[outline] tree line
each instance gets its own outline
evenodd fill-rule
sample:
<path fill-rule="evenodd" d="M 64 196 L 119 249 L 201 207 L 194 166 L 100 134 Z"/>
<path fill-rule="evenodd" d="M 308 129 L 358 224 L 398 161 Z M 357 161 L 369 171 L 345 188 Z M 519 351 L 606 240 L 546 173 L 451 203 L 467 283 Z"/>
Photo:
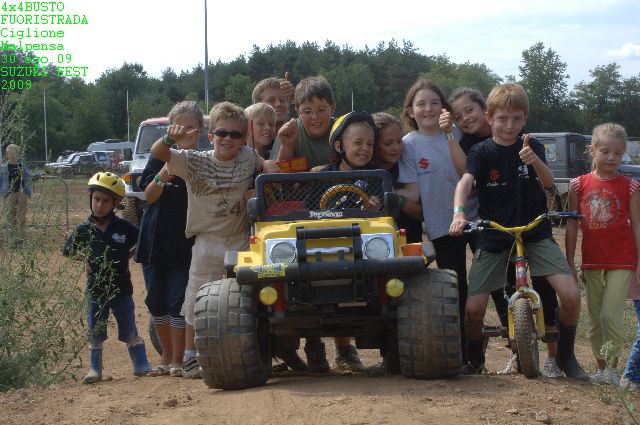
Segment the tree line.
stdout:
<path fill-rule="evenodd" d="M 406 90 L 419 76 L 431 80 L 441 87 L 447 96 L 458 86 L 476 87 L 486 96 L 495 84 L 505 81 L 516 81 L 524 86 L 530 96 L 530 110 L 527 129 L 535 132 L 566 131 L 588 134 L 597 123 L 613 121 L 623 124 L 630 135 L 640 135 L 640 75 L 623 79 L 618 63 L 602 65 L 590 70 L 591 81 L 581 81 L 569 91 L 567 65 L 555 51 L 540 42 L 523 51 L 518 76 L 501 77 L 482 63 L 454 63 L 445 55 L 420 54 L 410 41 L 391 41 L 358 50 L 328 41 L 322 46 L 308 41 L 300 44 L 290 41 L 261 49 L 255 45 L 248 55 L 242 55 L 229 62 L 210 63 L 208 70 L 210 108 L 217 101 L 228 100 L 245 107 L 251 103 L 251 93 L 256 83 L 265 77 L 282 76 L 288 70 L 294 84 L 306 76 L 321 74 L 326 77 L 333 87 L 337 105 L 337 115 L 350 111 L 353 105 L 356 110 L 386 111 L 398 116 Z M 204 109 L 204 66 L 200 63 L 191 70 L 178 73 L 170 68 L 163 70 L 160 78 L 150 77 L 140 63 L 125 63 L 118 68 L 107 69 L 95 82 L 88 83 L 80 78 L 58 77 L 53 69 L 47 76 L 32 78 L 32 88 L 18 92 L 26 119 L 23 137 L 29 140 L 29 158 L 44 160 L 44 124 L 43 91 L 46 90 L 47 137 L 49 150 L 54 155 L 64 149 L 84 150 L 91 142 L 112 138 L 127 139 L 127 94 L 128 90 L 131 136 L 133 140 L 139 123 L 146 118 L 166 115 L 174 103 L 185 99 L 198 101 Z M 17 65 L 33 62 L 33 52 L 15 51 Z M 0 101 L 6 104 L 8 92 L 3 92 Z M 3 146 L 11 141 L 3 137 Z"/>

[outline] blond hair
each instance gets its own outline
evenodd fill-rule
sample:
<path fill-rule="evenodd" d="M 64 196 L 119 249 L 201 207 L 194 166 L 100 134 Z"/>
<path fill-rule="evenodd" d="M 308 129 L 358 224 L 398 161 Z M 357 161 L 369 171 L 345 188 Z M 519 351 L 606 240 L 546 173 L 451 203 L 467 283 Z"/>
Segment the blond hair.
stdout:
<path fill-rule="evenodd" d="M 272 121 L 276 122 L 277 115 L 275 109 L 271 105 L 262 102 L 258 102 L 251 105 L 244 110 L 248 120 L 254 120 L 260 116 L 264 116 Z"/>
<path fill-rule="evenodd" d="M 284 79 L 274 77 L 270 77 L 262 80 L 258 82 L 254 89 L 252 93 L 252 100 L 253 104 L 263 102 L 262 96 L 264 92 L 269 89 L 274 89 L 281 90 L 280 84 Z"/>
<path fill-rule="evenodd" d="M 183 101 L 174 105 L 168 115 L 169 120 L 170 124 L 175 124 L 175 119 L 179 116 L 185 115 L 194 117 L 197 121 L 201 130 L 204 126 L 203 113 L 197 102 L 193 101 Z"/>
<path fill-rule="evenodd" d="M 596 147 L 607 137 L 612 137 L 618 139 L 624 143 L 626 150 L 627 137 L 627 133 L 624 127 L 618 124 L 609 122 L 610 123 L 604 123 L 597 126 L 593 129 L 591 144 L 592 146 Z"/>
<path fill-rule="evenodd" d="M 20 149 L 18 145 L 11 143 L 13 144 L 9 144 L 6 148 L 6 153 L 8 157 L 14 156 L 16 159 L 19 154 L 19 149 Z"/>
<path fill-rule="evenodd" d="M 225 120 L 231 120 L 239 122 L 242 126 L 242 131 L 245 136 L 247 132 L 248 120 L 244 110 L 239 106 L 227 101 L 223 101 L 214 105 L 209 114 L 210 120 L 210 128 L 214 129 L 218 122 Z"/>
<path fill-rule="evenodd" d="M 529 108 L 529 103 L 527 93 L 521 85 L 514 83 L 506 83 L 504 84 L 500 84 L 494 87 L 489 94 L 486 100 L 486 110 L 489 115 L 493 115 L 498 109 L 504 109 L 512 111 L 523 111 L 526 117 L 528 116 Z"/>

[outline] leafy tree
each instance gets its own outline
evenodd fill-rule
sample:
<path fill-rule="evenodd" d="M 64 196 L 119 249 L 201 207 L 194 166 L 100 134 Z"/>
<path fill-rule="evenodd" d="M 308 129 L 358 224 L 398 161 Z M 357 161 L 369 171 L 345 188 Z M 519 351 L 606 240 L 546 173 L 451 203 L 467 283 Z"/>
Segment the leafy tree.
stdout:
<path fill-rule="evenodd" d="M 228 84 L 225 89 L 225 100 L 232 102 L 240 106 L 245 107 L 249 106 L 251 103 L 251 94 L 255 84 L 249 77 L 245 75 L 238 74 L 231 77 Z"/>
<path fill-rule="evenodd" d="M 612 63 L 604 66 L 598 66 L 589 72 L 593 80 L 588 83 L 582 81 L 575 86 L 572 96 L 578 106 L 582 111 L 581 121 L 583 132 L 591 132 L 592 128 L 597 124 L 609 121 L 615 121 L 621 95 L 623 83 L 619 70 L 620 66 L 616 63 Z"/>
<path fill-rule="evenodd" d="M 523 64 L 519 66 L 520 82 L 527 92 L 529 97 L 529 113 L 527 127 L 536 131 L 557 131 L 564 120 L 562 116 L 565 109 L 568 89 L 567 80 L 569 76 L 566 72 L 567 65 L 562 61 L 557 53 L 550 48 L 546 49 L 543 43 L 539 42 L 522 52 Z"/>
<path fill-rule="evenodd" d="M 339 65 L 330 70 L 321 69 L 320 73 L 331 82 L 335 100 L 337 106 L 336 115 L 341 115 L 352 110 L 352 94 L 353 96 L 353 107 L 357 110 L 366 110 L 374 112 L 375 102 L 375 87 L 372 73 L 366 65 L 356 63 L 347 66 Z"/>

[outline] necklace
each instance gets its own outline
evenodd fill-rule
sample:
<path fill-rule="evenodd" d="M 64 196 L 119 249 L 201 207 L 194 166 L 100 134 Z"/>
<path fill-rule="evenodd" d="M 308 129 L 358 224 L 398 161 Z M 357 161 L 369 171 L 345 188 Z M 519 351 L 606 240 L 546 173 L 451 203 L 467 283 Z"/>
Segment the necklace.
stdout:
<path fill-rule="evenodd" d="M 236 155 L 235 159 L 234 164 L 231 174 L 231 175 L 227 189 L 226 197 L 225 197 L 220 184 L 218 173 L 216 171 L 215 177 L 218 188 L 220 195 L 222 198 L 224 205 L 225 210 L 228 210 L 228 202 L 230 191 L 231 186 L 233 182 L 233 179 L 238 161 L 238 157 Z"/>

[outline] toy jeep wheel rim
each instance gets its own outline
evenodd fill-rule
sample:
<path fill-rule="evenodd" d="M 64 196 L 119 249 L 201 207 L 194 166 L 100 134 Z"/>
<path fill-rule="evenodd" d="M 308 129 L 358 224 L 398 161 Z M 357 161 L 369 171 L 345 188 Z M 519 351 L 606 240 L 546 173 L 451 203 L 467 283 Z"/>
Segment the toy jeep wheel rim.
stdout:
<path fill-rule="evenodd" d="M 457 279 L 455 273 L 449 270 L 435 269 L 428 269 L 423 273 L 407 278 L 405 293 L 399 298 L 397 334 L 401 373 L 406 377 L 422 379 L 435 379 L 453 377 L 459 375 L 461 367 L 461 347 Z"/>
<path fill-rule="evenodd" d="M 252 286 L 238 284 L 234 277 L 204 284 L 198 292 L 196 300 L 194 329 L 197 354 L 203 380 L 210 388 L 231 389 L 240 389 L 264 385 L 270 376 L 271 370 L 271 359 L 269 323 L 258 300 L 256 289 Z"/>

